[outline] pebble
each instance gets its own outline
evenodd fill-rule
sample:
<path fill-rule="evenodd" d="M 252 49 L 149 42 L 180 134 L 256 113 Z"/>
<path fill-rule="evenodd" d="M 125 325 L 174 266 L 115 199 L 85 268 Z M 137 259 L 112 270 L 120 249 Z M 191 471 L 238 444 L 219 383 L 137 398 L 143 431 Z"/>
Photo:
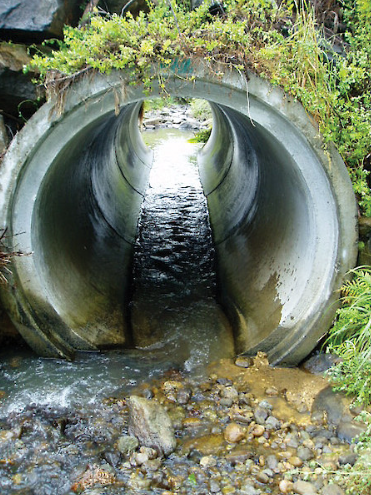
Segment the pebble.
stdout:
<path fill-rule="evenodd" d="M 317 493 L 316 487 L 311 483 L 305 481 L 299 480 L 293 483 L 293 492 L 298 494 L 301 495 L 316 495 Z"/>
<path fill-rule="evenodd" d="M 293 491 L 293 486 L 294 486 L 293 482 L 286 479 L 284 479 L 280 481 L 279 486 L 280 491 L 285 494 L 290 493 Z"/>
<path fill-rule="evenodd" d="M 120 436 L 117 442 L 117 447 L 120 453 L 124 455 L 130 455 L 139 446 L 139 442 L 136 437 L 128 435 Z"/>
<path fill-rule="evenodd" d="M 245 436 L 245 431 L 241 426 L 236 423 L 229 423 L 224 431 L 224 437 L 227 442 L 232 443 L 237 443 L 241 441 Z"/>
<path fill-rule="evenodd" d="M 349 443 L 353 442 L 357 443 L 357 437 L 365 431 L 365 429 L 362 425 L 349 422 L 340 422 L 337 428 L 337 437 L 341 440 L 345 441 Z"/>
<path fill-rule="evenodd" d="M 204 468 L 208 468 L 216 466 L 217 462 L 216 458 L 212 456 L 203 456 L 200 460 L 200 465 Z"/>
<path fill-rule="evenodd" d="M 296 456 L 292 456 L 288 461 L 292 466 L 297 467 L 301 467 L 303 465 L 303 461 L 300 457 Z"/>
<path fill-rule="evenodd" d="M 269 413 L 267 409 L 259 406 L 254 411 L 254 418 L 257 423 L 263 425 L 268 417 Z"/>
<path fill-rule="evenodd" d="M 255 437 L 260 437 L 264 434 L 265 430 L 265 428 L 264 426 L 259 424 L 255 424 L 250 431 L 251 434 Z"/>
<path fill-rule="evenodd" d="M 297 449 L 297 455 L 301 460 L 305 462 L 310 460 L 314 458 L 315 456 L 314 452 L 309 448 L 304 446 L 299 446 Z"/>
<path fill-rule="evenodd" d="M 248 368 L 253 365 L 253 361 L 252 358 L 245 356 L 238 356 L 235 360 L 235 365 L 244 368 Z"/>
<path fill-rule="evenodd" d="M 345 493 L 343 489 L 339 486 L 335 484 L 328 484 L 322 491 L 322 495 L 345 495 Z"/>

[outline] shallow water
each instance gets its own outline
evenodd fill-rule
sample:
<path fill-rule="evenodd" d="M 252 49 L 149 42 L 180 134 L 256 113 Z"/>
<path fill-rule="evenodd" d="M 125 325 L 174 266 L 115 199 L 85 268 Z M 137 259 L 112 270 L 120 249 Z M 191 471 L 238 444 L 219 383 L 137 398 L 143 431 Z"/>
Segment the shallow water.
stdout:
<path fill-rule="evenodd" d="M 0 355 L 0 494 L 5 495 L 62 495 L 74 492 L 73 483 L 91 465 L 113 466 L 119 457 L 113 446 L 118 437 L 125 432 L 125 413 L 119 404 L 134 389 L 140 385 L 145 392 L 147 383 L 169 371 L 181 370 L 198 381 L 205 376 L 207 363 L 233 354 L 233 340 L 227 320 L 216 302 L 216 275 L 210 227 L 208 223 L 206 202 L 201 189 L 195 158 L 198 146 L 187 143 L 190 133 L 171 130 L 147 133 L 146 142 L 154 147 L 155 162 L 140 227 L 135 265 L 135 295 L 132 303 L 133 325 L 137 342 L 137 349 L 96 353 L 78 353 L 74 362 L 40 358 L 26 348 L 17 350 L 5 349 Z M 122 475 L 123 480 L 130 477 L 130 470 Z"/>

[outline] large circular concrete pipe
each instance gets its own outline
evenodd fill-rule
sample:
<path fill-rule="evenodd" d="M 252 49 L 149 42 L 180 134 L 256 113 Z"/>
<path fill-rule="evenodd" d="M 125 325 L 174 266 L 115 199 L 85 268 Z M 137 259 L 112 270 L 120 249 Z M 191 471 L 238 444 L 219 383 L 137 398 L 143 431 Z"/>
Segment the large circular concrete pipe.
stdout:
<path fill-rule="evenodd" d="M 272 362 L 296 363 L 310 352 L 333 318 L 339 288 L 348 269 L 354 266 L 356 255 L 356 203 L 344 163 L 331 147 L 325 151 L 317 130 L 300 105 L 252 74 L 248 83 L 237 73 L 230 73 L 221 78 L 203 67 L 187 69 L 194 75 L 192 82 L 178 73 L 167 74 L 167 91 L 174 96 L 202 98 L 210 102 L 214 116 L 213 132 L 199 159 L 201 179 L 208 202 L 217 255 L 220 299 L 233 324 L 237 353 L 266 350 Z M 11 281 L 2 290 L 3 303 L 23 337 L 42 355 L 71 357 L 75 350 L 91 350 L 130 344 L 130 324 L 127 312 L 131 275 L 131 260 L 141 202 L 146 189 L 152 154 L 143 144 L 138 130 L 137 119 L 144 88 L 127 84 L 125 72 L 107 76 L 95 75 L 72 85 L 66 96 L 62 115 L 57 114 L 53 100 L 44 105 L 15 138 L 1 167 L 0 213 L 7 236 L 8 250 L 26 253 L 14 259 Z M 159 96 L 155 83 L 150 97 Z"/>

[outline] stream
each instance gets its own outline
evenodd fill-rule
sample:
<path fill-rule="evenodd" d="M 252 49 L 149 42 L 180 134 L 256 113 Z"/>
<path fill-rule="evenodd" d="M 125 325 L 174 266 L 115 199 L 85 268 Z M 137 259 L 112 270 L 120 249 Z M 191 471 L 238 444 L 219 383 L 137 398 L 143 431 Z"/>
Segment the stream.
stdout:
<path fill-rule="evenodd" d="M 234 358 L 232 334 L 227 320 L 217 301 L 217 281 L 211 231 L 195 158 L 199 146 L 186 142 L 193 133 L 172 129 L 144 132 L 144 141 L 154 149 L 155 160 L 150 179 L 150 186 L 143 205 L 134 257 L 133 296 L 130 306 L 135 349 L 95 353 L 78 353 L 74 362 L 40 358 L 27 348 L 3 349 L 0 354 L 0 495 L 101 495 L 106 494 L 153 495 L 195 494 L 278 495 L 282 493 L 344 495 L 342 490 L 326 492 L 332 472 L 346 462 L 355 462 L 356 455 L 350 443 L 354 430 L 344 434 L 346 425 L 352 425 L 349 411 L 339 398 L 335 399 L 335 410 L 345 407 L 340 422 L 332 422 L 326 400 L 332 397 L 325 377 L 300 369 L 271 368 L 265 356 L 260 353 L 253 359 L 242 357 Z M 162 457 L 153 449 L 143 446 L 128 448 L 128 399 L 129 395 L 138 395 L 162 405 L 171 420 L 177 446 L 170 455 Z"/>

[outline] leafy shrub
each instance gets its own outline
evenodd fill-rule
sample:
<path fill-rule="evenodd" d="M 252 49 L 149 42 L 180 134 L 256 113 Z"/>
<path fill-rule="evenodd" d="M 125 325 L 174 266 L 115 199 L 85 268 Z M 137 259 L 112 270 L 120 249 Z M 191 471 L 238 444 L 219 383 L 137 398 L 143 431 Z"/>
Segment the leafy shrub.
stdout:
<path fill-rule="evenodd" d="M 329 334 L 327 341 L 328 350 L 338 355 L 344 359 L 341 363 L 330 369 L 329 374 L 331 381 L 336 385 L 336 389 L 355 396 L 357 404 L 366 405 L 371 404 L 371 284 L 371 267 L 359 267 L 352 271 L 354 279 L 345 283 L 342 290 L 342 306 L 337 312 L 337 319 Z"/>
<path fill-rule="evenodd" d="M 166 81 L 155 72 L 154 67 L 174 67 L 174 61 L 202 60 L 208 62 L 216 62 L 227 70 L 234 67 L 242 75 L 251 70 L 279 85 L 299 100 L 316 121 L 326 141 L 334 142 L 348 167 L 361 210 L 365 214 L 371 217 L 371 196 L 368 181 L 367 163 L 371 160 L 371 58 L 371 25 L 369 21 L 371 9 L 370 0 L 343 0 L 344 18 L 349 27 L 345 35 L 346 51 L 339 55 L 332 50 L 331 44 L 323 35 L 312 8 L 302 0 L 283 0 L 278 4 L 270 0 L 224 0 L 225 14 L 211 16 L 207 2 L 191 12 L 185 2 L 168 1 L 160 0 L 156 6 L 150 6 L 147 14 L 142 12 L 135 19 L 132 15 L 103 17 L 96 13 L 82 29 L 66 27 L 64 39 L 51 54 L 38 53 L 34 56 L 30 67 L 39 71 L 41 83 L 58 90 L 58 80 L 74 79 L 89 71 L 109 72 L 124 69 L 132 75 L 131 85 L 141 80 L 148 90 L 156 78 L 161 88 L 166 92 Z"/>

